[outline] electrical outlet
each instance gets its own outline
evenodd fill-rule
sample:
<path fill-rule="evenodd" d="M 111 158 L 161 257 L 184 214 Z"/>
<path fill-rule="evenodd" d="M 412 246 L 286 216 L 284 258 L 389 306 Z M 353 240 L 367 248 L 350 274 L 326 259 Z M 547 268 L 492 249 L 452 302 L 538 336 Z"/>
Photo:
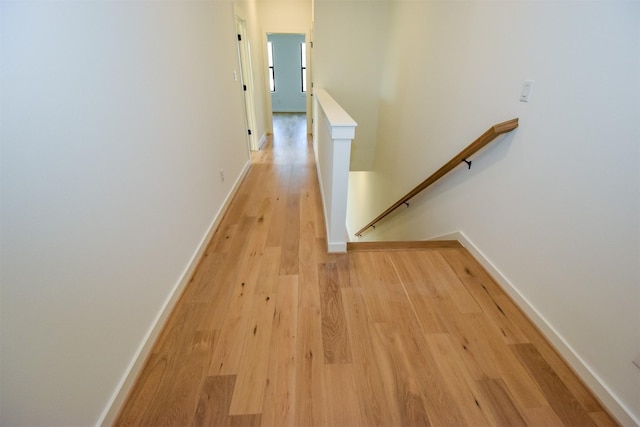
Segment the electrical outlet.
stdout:
<path fill-rule="evenodd" d="M 222 168 L 219 173 L 220 175 L 221 184 L 222 183 L 224 183 L 225 179 L 224 175 L 224 171 Z"/>

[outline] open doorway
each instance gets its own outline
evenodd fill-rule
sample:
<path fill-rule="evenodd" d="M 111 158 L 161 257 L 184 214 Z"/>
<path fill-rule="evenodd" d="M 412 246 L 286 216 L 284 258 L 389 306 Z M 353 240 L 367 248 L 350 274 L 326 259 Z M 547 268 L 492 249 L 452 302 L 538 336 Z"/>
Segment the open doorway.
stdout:
<path fill-rule="evenodd" d="M 267 49 L 269 81 L 272 113 L 306 113 L 307 109 L 307 48 L 305 34 L 294 34 L 268 33 L 267 38 Z"/>

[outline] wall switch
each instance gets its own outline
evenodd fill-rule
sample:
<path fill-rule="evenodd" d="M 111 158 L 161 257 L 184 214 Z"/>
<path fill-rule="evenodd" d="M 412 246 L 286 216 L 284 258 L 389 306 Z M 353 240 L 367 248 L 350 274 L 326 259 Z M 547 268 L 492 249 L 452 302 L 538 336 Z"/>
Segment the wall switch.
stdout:
<path fill-rule="evenodd" d="M 528 102 L 534 82 L 533 80 L 526 80 L 523 85 L 522 90 L 520 96 L 520 102 Z"/>
<path fill-rule="evenodd" d="M 222 168 L 219 173 L 220 177 L 221 183 L 224 183 L 225 178 L 224 175 L 224 171 Z"/>

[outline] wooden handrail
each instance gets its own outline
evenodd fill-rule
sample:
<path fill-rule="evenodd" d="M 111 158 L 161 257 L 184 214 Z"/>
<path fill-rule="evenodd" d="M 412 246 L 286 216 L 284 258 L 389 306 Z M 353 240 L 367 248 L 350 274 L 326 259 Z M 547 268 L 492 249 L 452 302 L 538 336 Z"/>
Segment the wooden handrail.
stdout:
<path fill-rule="evenodd" d="M 466 162 L 468 157 L 474 154 L 495 139 L 499 135 L 509 132 L 518 127 L 518 117 L 504 122 L 496 124 L 490 128 L 443 166 L 421 183 L 391 206 L 381 214 L 357 232 L 354 235 L 361 236 L 363 232 L 373 226 L 396 209 L 404 204 L 416 195 L 434 183 L 463 162 Z"/>

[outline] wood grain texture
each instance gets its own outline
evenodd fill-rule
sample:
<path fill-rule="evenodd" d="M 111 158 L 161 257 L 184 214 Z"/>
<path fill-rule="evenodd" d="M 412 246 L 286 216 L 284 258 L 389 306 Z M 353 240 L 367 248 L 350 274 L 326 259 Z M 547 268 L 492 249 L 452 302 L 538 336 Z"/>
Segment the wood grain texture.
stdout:
<path fill-rule="evenodd" d="M 261 421 L 262 426 L 295 426 L 296 368 L 298 296 L 298 276 L 280 276 L 278 285 L 272 335 L 271 346 L 269 350 L 269 361 Z"/>
<path fill-rule="evenodd" d="M 227 422 L 229 408 L 234 388 L 235 380 L 235 376 L 211 376 L 205 378 L 201 387 L 198 404 L 194 418 L 194 425 L 199 426 L 204 426 L 223 425 Z"/>
<path fill-rule="evenodd" d="M 449 335 L 445 333 L 427 335 L 427 344 L 439 371 L 446 380 L 449 388 L 462 413 L 466 424 L 471 425 L 489 425 L 489 413 L 488 415 L 489 408 L 485 408 L 479 404 L 481 399 L 478 384 L 472 377 L 465 367 L 464 360 L 455 347 Z"/>
<path fill-rule="evenodd" d="M 324 370 L 324 375 L 326 380 L 325 385 L 328 392 L 326 396 L 326 403 L 327 425 L 334 426 L 357 426 L 362 424 L 359 402 L 359 398 L 356 385 L 355 378 L 356 373 L 352 366 L 348 364 L 326 364 Z"/>
<path fill-rule="evenodd" d="M 226 427 L 259 427 L 261 424 L 261 414 L 248 414 L 246 415 L 238 415 L 230 416 L 227 418 Z"/>
<path fill-rule="evenodd" d="M 524 418 L 519 411 L 517 406 L 510 395 L 508 388 L 504 382 L 500 380 L 488 379 L 477 381 L 478 387 L 482 396 L 480 401 L 480 405 L 487 405 L 490 413 L 496 425 L 503 426 L 526 426 L 527 424 Z"/>
<path fill-rule="evenodd" d="M 326 397 L 323 352 L 322 331 L 320 310 L 316 308 L 300 308 L 298 312 L 297 344 L 296 359 L 296 375 L 295 400 L 296 404 L 295 417 L 295 425 L 327 425 L 326 416 Z"/>
<path fill-rule="evenodd" d="M 256 355 L 267 355 L 271 344 L 272 326 L 275 315 L 275 295 L 263 294 L 256 294 L 250 297 L 254 299 L 252 306 L 253 313 L 244 331 L 239 332 L 245 335 L 243 350 L 238 363 L 238 372 L 233 397 L 229 411 L 230 415 L 255 414 L 262 413 L 264 394 L 268 373 L 268 357 L 256 357 Z"/>
<path fill-rule="evenodd" d="M 511 309 L 512 303 L 496 285 L 490 276 L 482 269 L 478 267 L 474 259 L 465 251 L 454 251 L 442 250 L 443 257 L 448 263 L 485 314 L 491 317 L 492 323 L 498 330 L 504 341 L 508 343 L 518 343 L 529 342 L 517 325 L 517 320 L 510 318 L 521 314 Z"/>
<path fill-rule="evenodd" d="M 319 267 L 319 281 L 321 300 L 322 334 L 323 338 L 324 358 L 326 364 L 351 363 L 351 349 L 346 324 L 342 298 L 338 281 L 338 272 L 335 264 L 321 264 Z"/>
<path fill-rule="evenodd" d="M 562 381 L 540 354 L 532 344 L 516 344 L 511 347 L 540 388 L 559 418 L 567 425 L 594 426 L 595 424 L 589 416 L 585 408 L 581 405 Z"/>
<path fill-rule="evenodd" d="M 616 423 L 534 327 L 469 253 L 457 244 L 435 247 L 379 247 L 339 254 L 328 254 L 311 141 L 307 138 L 304 115 L 279 115 L 274 122 L 274 134 L 261 152 L 252 153 L 253 164 L 185 290 L 158 339 L 114 425 L 123 426 L 195 425 L 200 426 L 451 426 L 518 425 L 541 426 L 587 425 L 612 426 Z"/>
<path fill-rule="evenodd" d="M 363 425 L 370 426 L 380 426 L 389 424 L 392 404 L 386 395 L 386 391 L 380 369 L 384 366 L 376 362 L 378 356 L 372 337 L 373 324 L 370 320 L 366 310 L 366 305 L 363 295 L 363 290 L 358 288 L 342 289 L 342 295 L 352 351 L 355 376 Z"/>

